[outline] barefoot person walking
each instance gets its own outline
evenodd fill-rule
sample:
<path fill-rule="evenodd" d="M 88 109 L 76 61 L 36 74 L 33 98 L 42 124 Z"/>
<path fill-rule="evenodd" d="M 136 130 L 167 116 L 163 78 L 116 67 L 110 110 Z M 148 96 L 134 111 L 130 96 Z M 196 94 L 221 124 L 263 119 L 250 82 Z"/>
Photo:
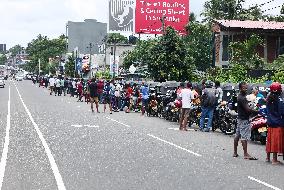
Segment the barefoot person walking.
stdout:
<path fill-rule="evenodd" d="M 237 149 L 239 140 L 241 139 L 241 142 L 243 147 L 244 155 L 244 159 L 253 160 L 257 160 L 257 158 L 253 157 L 248 153 L 247 148 L 247 141 L 250 140 L 251 133 L 249 120 L 249 116 L 254 113 L 257 115 L 258 111 L 252 110 L 248 105 L 248 100 L 246 99 L 247 91 L 247 85 L 244 81 L 239 84 L 240 93 L 238 96 L 237 101 L 238 105 L 237 110 L 238 108 L 238 118 L 236 136 L 234 139 L 234 152 L 233 157 L 238 157 Z"/>

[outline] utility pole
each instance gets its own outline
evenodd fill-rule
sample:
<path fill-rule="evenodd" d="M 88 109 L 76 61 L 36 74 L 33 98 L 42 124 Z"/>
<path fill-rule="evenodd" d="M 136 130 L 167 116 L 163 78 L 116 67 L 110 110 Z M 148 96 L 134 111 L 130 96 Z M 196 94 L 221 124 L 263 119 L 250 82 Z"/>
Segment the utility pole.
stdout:
<path fill-rule="evenodd" d="M 68 35 L 68 23 L 66 23 L 66 37 L 65 35 L 66 39 L 66 54 L 68 51 L 68 40 L 69 42 Z"/>
<path fill-rule="evenodd" d="M 89 68 L 91 72 L 91 61 L 92 49 L 94 46 L 95 45 L 91 43 L 90 42 L 88 47 L 87 47 L 90 51 L 89 65 Z"/>
<path fill-rule="evenodd" d="M 114 56 L 113 69 L 112 67 L 113 71 L 113 78 L 115 78 L 116 74 L 116 40 L 114 43 Z"/>
<path fill-rule="evenodd" d="M 107 43 L 105 43 L 104 49 L 105 57 L 104 70 L 104 72 L 106 72 L 107 58 L 106 60 L 107 54 L 107 50 L 106 52 L 107 48 Z"/>
<path fill-rule="evenodd" d="M 39 67 L 39 75 L 40 77 L 41 65 L 41 61 L 42 60 L 38 59 Z"/>
<path fill-rule="evenodd" d="M 162 24 L 162 32 L 164 36 L 165 33 L 165 21 L 166 17 L 163 13 L 161 20 Z"/>

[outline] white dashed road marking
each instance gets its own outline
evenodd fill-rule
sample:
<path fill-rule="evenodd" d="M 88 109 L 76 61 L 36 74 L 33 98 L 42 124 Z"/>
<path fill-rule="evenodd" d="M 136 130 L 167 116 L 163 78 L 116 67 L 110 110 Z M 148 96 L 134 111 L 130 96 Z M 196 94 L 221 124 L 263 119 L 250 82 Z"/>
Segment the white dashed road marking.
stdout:
<path fill-rule="evenodd" d="M 179 131 L 179 128 L 169 128 L 167 129 L 172 130 Z M 196 131 L 193 129 L 186 129 L 189 131 Z"/>
<path fill-rule="evenodd" d="M 281 189 L 271 185 L 267 183 L 257 179 L 250 176 L 248 176 L 249 179 L 263 185 L 274 190 L 281 190 Z"/>
<path fill-rule="evenodd" d="M 126 127 L 130 128 L 130 126 L 118 121 L 108 117 L 105 117 L 108 119 L 117 123 Z"/>
<path fill-rule="evenodd" d="M 99 128 L 99 126 L 95 125 L 71 125 L 71 127 L 80 128 L 84 127 L 91 128 Z"/>

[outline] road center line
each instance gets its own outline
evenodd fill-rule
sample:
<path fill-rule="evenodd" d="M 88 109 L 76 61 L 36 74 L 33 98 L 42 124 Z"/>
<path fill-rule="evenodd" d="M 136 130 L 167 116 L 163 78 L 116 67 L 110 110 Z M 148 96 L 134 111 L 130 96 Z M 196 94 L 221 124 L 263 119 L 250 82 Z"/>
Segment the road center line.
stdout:
<path fill-rule="evenodd" d="M 281 190 L 281 189 L 271 185 L 267 183 L 257 179 L 250 176 L 248 176 L 249 179 L 263 185 L 274 190 Z"/>
<path fill-rule="evenodd" d="M 130 126 L 125 124 L 121 122 L 108 117 L 104 117 L 106 118 L 117 123 L 129 128 L 130 128 Z"/>
<path fill-rule="evenodd" d="M 175 144 L 162 139 L 153 135 L 149 134 L 146 134 L 149 136 L 155 139 L 170 145 L 175 147 L 176 148 L 183 150 L 198 157 L 199 157 L 203 156 L 199 154 L 184 148 L 180 146 Z"/>
<path fill-rule="evenodd" d="M 7 121 L 6 132 L 4 146 L 1 159 L 0 166 L 0 190 L 1 190 L 4 178 L 5 171 L 7 160 L 8 152 L 9 148 L 10 136 L 10 132 L 11 124 L 10 119 L 11 121 L 10 112 L 10 85 L 9 87 L 9 91 L 8 106 Z"/>
<path fill-rule="evenodd" d="M 47 155 L 52 169 L 54 175 L 56 180 L 57 184 L 59 190 L 66 190 L 64 183 L 62 179 L 62 177 L 57 166 L 54 158 L 48 145 L 43 136 L 43 135 L 40 130 L 38 126 L 34 120 L 29 110 L 24 102 L 20 93 L 15 83 L 14 84 L 18 93 L 20 99 L 25 109 L 25 110 L 29 117 L 40 139 Z"/>

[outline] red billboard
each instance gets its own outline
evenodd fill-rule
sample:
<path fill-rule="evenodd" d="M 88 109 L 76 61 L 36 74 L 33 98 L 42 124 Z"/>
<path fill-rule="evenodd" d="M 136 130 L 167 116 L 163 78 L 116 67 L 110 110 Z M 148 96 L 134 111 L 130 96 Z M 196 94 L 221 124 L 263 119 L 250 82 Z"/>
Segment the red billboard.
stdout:
<path fill-rule="evenodd" d="M 178 33 L 182 34 L 186 34 L 185 27 L 187 23 L 188 25 L 189 19 L 189 0 L 136 0 L 136 15 L 135 32 L 143 34 L 143 33 L 150 34 L 163 34 L 162 28 L 163 28 L 162 20 L 164 20 L 164 24 L 165 28 L 169 26 L 173 27 Z"/>

